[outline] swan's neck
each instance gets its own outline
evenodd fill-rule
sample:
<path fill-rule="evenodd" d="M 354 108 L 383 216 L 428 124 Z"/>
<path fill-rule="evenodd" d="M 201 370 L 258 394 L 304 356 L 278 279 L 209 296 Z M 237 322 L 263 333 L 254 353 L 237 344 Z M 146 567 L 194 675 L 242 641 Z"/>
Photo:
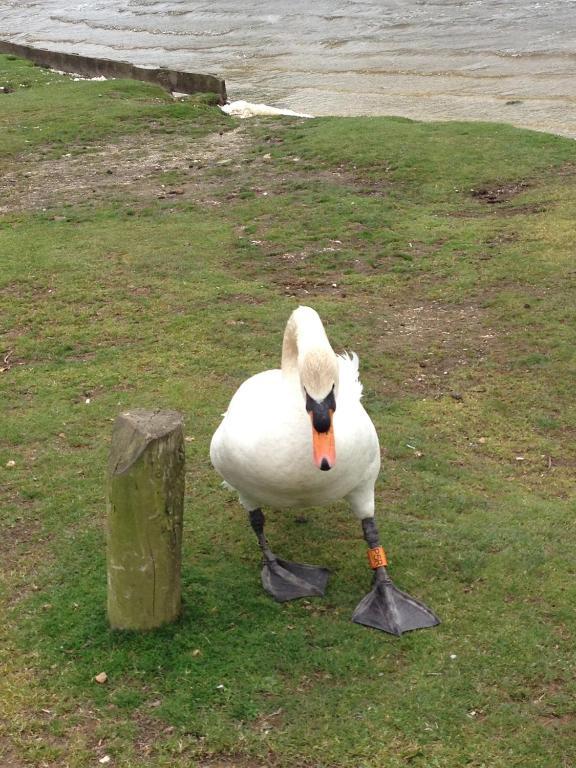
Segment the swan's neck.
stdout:
<path fill-rule="evenodd" d="M 325 397 L 333 385 L 337 383 L 338 368 L 336 356 L 330 344 L 319 315 L 310 307 L 299 307 L 289 318 L 284 334 L 282 356 L 282 372 L 286 378 L 304 386 L 311 396 L 319 399 Z"/>

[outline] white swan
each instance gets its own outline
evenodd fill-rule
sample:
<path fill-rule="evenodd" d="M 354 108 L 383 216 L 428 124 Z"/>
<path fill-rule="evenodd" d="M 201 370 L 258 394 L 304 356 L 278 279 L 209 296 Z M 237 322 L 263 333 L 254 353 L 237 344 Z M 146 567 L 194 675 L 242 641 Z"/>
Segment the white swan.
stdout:
<path fill-rule="evenodd" d="M 409 630 L 438 624 L 438 618 L 421 603 L 395 588 L 386 572 L 386 561 L 374 520 L 374 487 L 380 466 L 379 442 L 373 423 L 360 402 L 362 390 L 358 377 L 358 359 L 356 355 L 337 356 L 331 347 L 319 315 L 310 307 L 298 307 L 289 318 L 284 335 L 281 369 L 262 372 L 245 381 L 233 396 L 223 420 L 212 438 L 210 454 L 213 465 L 229 486 L 238 492 L 240 502 L 248 512 L 264 556 L 262 578 L 265 589 L 280 601 L 323 593 L 329 575 L 325 569 L 283 561 L 272 553 L 265 538 L 262 505 L 276 508 L 322 506 L 345 498 L 361 522 L 369 550 L 369 561 L 375 573 L 375 587 L 357 607 L 352 620 L 396 634 Z"/>

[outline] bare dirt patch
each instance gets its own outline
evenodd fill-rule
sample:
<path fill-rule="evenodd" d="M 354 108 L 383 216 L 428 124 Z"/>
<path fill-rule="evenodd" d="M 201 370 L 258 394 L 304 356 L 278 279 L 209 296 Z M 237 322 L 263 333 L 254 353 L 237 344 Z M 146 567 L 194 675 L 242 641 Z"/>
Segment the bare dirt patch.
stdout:
<path fill-rule="evenodd" d="M 330 295 L 343 298 L 373 293 L 373 288 L 366 283 L 355 279 L 357 275 L 370 276 L 387 271 L 401 259 L 417 260 L 438 250 L 443 244 L 442 240 L 430 245 L 415 241 L 411 243 L 409 252 L 381 255 L 381 248 L 361 240 L 355 232 L 342 235 L 342 239 L 320 239 L 317 244 L 300 249 L 284 250 L 278 243 L 259 238 L 248 240 L 256 251 L 235 254 L 235 261 L 230 262 L 230 269 L 244 276 L 249 275 L 261 281 L 265 276 L 269 283 L 285 296 L 301 299 Z M 247 239 L 243 226 L 238 231 L 239 239 Z"/>
<path fill-rule="evenodd" d="M 21 156 L 14 164 L 17 169 L 0 177 L 0 214 L 23 211 L 39 210 L 96 199 L 113 198 L 118 190 L 140 199 L 187 195 L 202 203 L 207 194 L 207 188 L 200 181 L 202 169 L 229 162 L 240 154 L 249 142 L 242 125 L 234 130 L 214 133 L 196 140 L 181 136 L 166 136 L 143 134 L 127 136 L 116 142 L 91 147 L 89 152 L 78 155 L 69 155 L 56 159 Z M 184 182 L 163 180 L 162 175 L 182 173 L 187 176 Z"/>
<path fill-rule="evenodd" d="M 259 717 L 252 721 L 251 728 L 255 731 L 264 735 L 268 735 L 272 730 L 283 727 L 284 716 L 282 708 L 279 708 L 269 713 L 260 715 Z"/>
<path fill-rule="evenodd" d="M 576 721 L 576 715 L 572 713 L 561 715 L 544 715 L 539 717 L 539 722 L 544 726 L 548 728 L 555 729 L 566 728 L 568 727 L 573 728 Z"/>
<path fill-rule="evenodd" d="M 338 283 L 327 280 L 315 279 L 308 279 L 304 277 L 292 276 L 273 278 L 271 282 L 277 286 L 287 297 L 304 299 L 322 295 L 333 295 L 345 298 L 346 292 L 339 289 Z M 334 280 L 338 279 L 335 275 Z"/>
<path fill-rule="evenodd" d="M 471 196 L 476 199 L 491 205 L 507 202 L 518 195 L 530 188 L 531 184 L 525 181 L 507 183 L 491 187 L 483 186 L 476 189 L 471 189 Z"/>
<path fill-rule="evenodd" d="M 479 207 L 466 208 L 462 210 L 453 211 L 447 214 L 452 218 L 459 218 L 510 217 L 518 215 L 532 215 L 542 213 L 548 210 L 548 204 L 544 202 L 516 204 L 514 202 L 517 197 L 535 186 L 535 181 L 520 181 L 491 186 L 482 186 L 470 189 L 466 194 L 466 196 L 483 205 Z"/>
<path fill-rule="evenodd" d="M 491 353 L 499 335 L 494 329 L 487 326 L 482 309 L 477 304 L 455 305 L 446 304 L 436 301 L 408 305 L 392 302 L 384 309 L 375 307 L 370 315 L 374 345 L 383 356 L 406 356 L 414 362 L 412 368 L 406 367 L 407 376 L 401 384 L 403 391 L 439 396 L 451 392 L 455 400 L 462 400 L 462 395 L 451 390 L 451 377 L 457 369 L 478 364 Z"/>

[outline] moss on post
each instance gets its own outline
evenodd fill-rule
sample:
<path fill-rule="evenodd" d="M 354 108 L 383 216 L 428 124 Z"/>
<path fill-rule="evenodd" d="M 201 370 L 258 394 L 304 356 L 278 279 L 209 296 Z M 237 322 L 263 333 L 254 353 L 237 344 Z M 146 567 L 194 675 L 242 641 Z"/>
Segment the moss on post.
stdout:
<path fill-rule="evenodd" d="M 118 416 L 114 425 L 108 472 L 107 537 L 108 614 L 112 628 L 142 630 L 155 628 L 176 619 L 180 613 L 181 601 L 180 573 L 184 484 L 185 480 L 183 426 L 182 416 L 174 411 L 131 410 Z"/>

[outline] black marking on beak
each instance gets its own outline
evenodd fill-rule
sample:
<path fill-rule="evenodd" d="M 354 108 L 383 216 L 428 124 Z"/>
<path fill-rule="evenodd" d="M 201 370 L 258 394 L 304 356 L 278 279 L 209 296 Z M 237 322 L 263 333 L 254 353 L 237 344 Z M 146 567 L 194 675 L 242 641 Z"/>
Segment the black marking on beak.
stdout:
<path fill-rule="evenodd" d="M 331 426 L 331 418 L 332 414 L 336 409 L 334 386 L 328 396 L 319 402 L 315 400 L 306 392 L 306 408 L 307 412 L 312 414 L 312 425 L 315 430 L 320 433 L 325 433 L 329 431 Z M 322 465 L 321 469 L 330 469 L 329 466 L 323 467 Z"/>

